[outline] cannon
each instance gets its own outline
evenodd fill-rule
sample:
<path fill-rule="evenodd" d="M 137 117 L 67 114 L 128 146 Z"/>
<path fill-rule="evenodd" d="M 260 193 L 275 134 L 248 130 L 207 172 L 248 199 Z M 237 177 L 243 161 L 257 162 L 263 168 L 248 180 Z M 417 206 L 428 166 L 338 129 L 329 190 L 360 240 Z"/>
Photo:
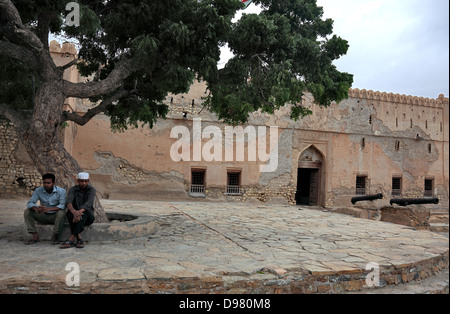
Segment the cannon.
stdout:
<path fill-rule="evenodd" d="M 357 202 L 364 201 L 372 201 L 378 199 L 383 199 L 383 194 L 381 193 L 379 193 L 375 195 L 370 195 L 356 196 L 351 199 L 351 201 L 353 205 L 357 203 Z"/>
<path fill-rule="evenodd" d="M 426 198 L 399 198 L 391 199 L 390 202 L 391 205 L 396 204 L 402 206 L 412 205 L 427 204 L 439 204 L 439 199 L 435 197 L 430 197 Z"/>

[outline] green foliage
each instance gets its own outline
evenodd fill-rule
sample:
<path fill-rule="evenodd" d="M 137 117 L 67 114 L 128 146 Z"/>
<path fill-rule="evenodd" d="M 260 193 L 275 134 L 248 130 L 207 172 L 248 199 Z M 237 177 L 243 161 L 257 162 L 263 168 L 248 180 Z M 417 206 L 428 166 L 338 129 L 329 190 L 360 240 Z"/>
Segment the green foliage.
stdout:
<path fill-rule="evenodd" d="M 108 107 L 106 114 L 108 114 L 111 118 L 111 123 L 113 131 L 122 131 L 127 130 L 129 126 L 137 128 L 140 122 L 142 125 L 148 124 L 151 129 L 158 118 L 158 117 L 167 115 L 168 107 L 157 103 L 158 102 L 149 102 L 148 100 L 137 97 L 131 97 L 133 98 L 128 98 L 122 101 L 121 105 L 112 106 Z"/>
<path fill-rule="evenodd" d="M 170 1 L 142 0 L 79 0 L 81 11 L 80 27 L 67 27 L 64 23 L 66 1 L 50 1 L 16 0 L 16 5 L 24 22 L 33 25 L 46 19 L 50 31 L 59 34 L 63 34 L 79 42 L 79 56 L 84 62 L 79 65 L 80 73 L 85 76 L 95 75 L 100 80 L 106 78 L 122 58 L 133 58 L 140 69 L 123 81 L 123 86 L 129 94 L 110 105 L 105 112 L 111 117 L 113 129 L 119 130 L 142 124 L 153 125 L 159 117 L 165 117 L 168 108 L 161 104 L 167 94 L 187 92 L 194 79 L 199 76 L 207 82 L 211 93 L 205 100 L 209 110 L 218 114 L 219 118 L 230 123 L 245 123 L 250 112 L 261 110 L 270 114 L 287 103 L 293 104 L 291 118 L 296 119 L 312 113 L 301 105 L 305 91 L 311 92 L 317 103 L 324 106 L 346 98 L 353 80 L 352 75 L 339 72 L 332 62 L 347 52 L 348 43 L 336 35 L 332 36 L 333 20 L 322 20 L 323 11 L 314 0 L 253 0 L 264 9 L 260 14 L 246 14 L 236 23 L 232 23 L 232 18 L 243 5 L 239 0 L 174 0 Z M 17 81 L 22 79 L 24 86 L 16 85 L 11 92 L 18 97 L 14 100 L 9 99 L 9 103 L 29 104 L 29 81 L 23 77 L 10 77 Z M 220 50 L 227 42 L 235 56 L 219 71 Z M 101 101 L 111 95 L 99 95 L 91 101 Z M 2 75 L 9 75 L 12 69 L 1 67 Z M 12 97 L 6 94 L 1 87 L 0 98 Z M 22 76 L 30 77 L 29 71 L 25 71 Z"/>
<path fill-rule="evenodd" d="M 24 110 L 33 110 L 33 95 L 39 84 L 39 80 L 37 78 L 29 68 L 21 62 L 19 62 L 9 57 L 0 55 L 0 82 L 2 82 L 0 88 L 0 103 L 7 104 L 19 111 Z"/>
<path fill-rule="evenodd" d="M 336 36 L 329 37 L 332 33 L 332 19 L 322 20 L 323 10 L 317 6 L 315 0 L 294 0 L 278 1 L 277 0 L 253 1 L 263 6 L 263 13 L 245 15 L 233 26 L 229 36 L 229 45 L 235 56 L 220 72 L 216 80 L 211 85 L 212 96 L 207 99 L 210 110 L 217 113 L 220 118 L 231 123 L 246 123 L 249 112 L 260 109 L 264 112 L 271 113 L 287 103 L 292 103 L 291 118 L 296 120 L 312 112 L 301 105 L 302 98 L 305 92 L 311 92 L 317 104 L 328 107 L 332 101 L 339 101 L 348 97 L 348 91 L 353 81 L 352 75 L 339 72 L 332 62 L 347 52 L 349 43 Z M 233 100 L 230 106 L 230 96 Z"/>
<path fill-rule="evenodd" d="M 238 0 L 217 0 L 199 1 L 195 0 L 151 1 L 123 0 L 103 2 L 81 1 L 82 5 L 89 6 L 89 13 L 95 12 L 97 19 L 91 18 L 87 23 L 81 15 L 80 24 L 95 25 L 96 32 L 88 32 L 80 28 L 71 27 L 66 30 L 69 34 L 77 39 L 81 47 L 79 55 L 86 63 L 79 66 L 82 75 L 88 76 L 95 73 L 101 67 L 100 79 L 105 78 L 124 55 L 134 58 L 140 66 L 140 70 L 126 79 L 123 86 L 133 93 L 107 108 L 106 114 L 111 117 L 112 125 L 115 130 L 122 130 L 130 126 L 136 126 L 140 123 L 147 124 L 151 127 L 158 117 L 167 115 L 168 108 L 161 104 L 169 92 L 174 93 L 187 92 L 196 75 L 205 79 L 217 77 L 217 64 L 220 58 L 220 45 L 225 42 L 231 27 L 231 20 L 235 13 L 242 6 Z M 95 101 L 101 100 L 95 97 Z"/>

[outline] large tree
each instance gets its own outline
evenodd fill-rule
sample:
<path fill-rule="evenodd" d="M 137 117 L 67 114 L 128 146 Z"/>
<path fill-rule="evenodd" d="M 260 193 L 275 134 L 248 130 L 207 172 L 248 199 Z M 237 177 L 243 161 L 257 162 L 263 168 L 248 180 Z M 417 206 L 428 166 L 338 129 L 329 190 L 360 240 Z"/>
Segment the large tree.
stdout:
<path fill-rule="evenodd" d="M 66 188 L 73 184 L 73 175 L 80 170 L 80 166 L 65 149 L 57 134 L 62 122 L 71 121 L 83 126 L 97 114 L 104 113 L 111 118 L 112 127 L 119 130 L 146 124 L 152 127 L 159 117 L 164 118 L 168 111 L 167 106 L 162 103 L 168 93 L 185 93 L 195 78 L 201 78 L 207 82 L 210 93 L 205 102 L 206 107 L 228 123 L 246 123 L 249 113 L 259 110 L 270 113 L 287 103 L 292 104 L 291 118 L 296 119 L 311 113 L 302 105 L 302 97 L 306 91 L 312 93 L 317 104 L 324 106 L 346 98 L 353 79 L 352 75 L 338 71 L 332 62 L 347 52 L 348 42 L 333 34 L 333 20 L 323 18 L 323 9 L 316 4 L 316 0 L 254 0 L 262 9 L 260 14 L 246 14 L 237 22 L 232 21 L 237 11 L 245 6 L 238 0 L 78 0 L 81 16 L 79 25 L 68 26 L 66 19 L 71 11 L 66 11 L 67 0 L 0 0 L 0 114 L 15 124 L 30 156 L 41 173 L 49 171 L 56 173 L 60 184 Z M 78 44 L 78 59 L 64 66 L 56 66 L 49 53 L 49 34 L 64 36 Z M 64 111 L 63 104 L 67 97 L 89 99 L 96 105 L 83 116 Z M 76 83 L 63 80 L 63 71 L 71 66 L 77 66 L 84 77 L 94 77 L 90 82 Z M 219 70 L 220 48 L 228 44 L 234 56 Z M 101 209 L 97 212 L 97 221 L 105 220 L 104 213 Z"/>

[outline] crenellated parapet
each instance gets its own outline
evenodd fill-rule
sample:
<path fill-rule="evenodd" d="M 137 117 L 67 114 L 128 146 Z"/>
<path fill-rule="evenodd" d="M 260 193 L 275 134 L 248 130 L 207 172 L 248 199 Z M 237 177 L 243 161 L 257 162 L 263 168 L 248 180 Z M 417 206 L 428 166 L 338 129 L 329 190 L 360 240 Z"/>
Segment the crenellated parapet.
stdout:
<path fill-rule="evenodd" d="M 349 98 L 356 98 L 370 100 L 375 101 L 397 103 L 402 104 L 413 105 L 417 105 L 431 107 L 441 107 L 449 104 L 449 99 L 442 94 L 436 99 L 406 95 L 382 92 L 370 90 L 361 89 L 349 89 Z"/>
<path fill-rule="evenodd" d="M 49 50 L 51 54 L 59 55 L 63 57 L 76 57 L 77 55 L 77 50 L 74 44 L 66 42 L 64 42 L 61 46 L 58 42 L 54 40 L 50 42 L 49 46 Z"/>

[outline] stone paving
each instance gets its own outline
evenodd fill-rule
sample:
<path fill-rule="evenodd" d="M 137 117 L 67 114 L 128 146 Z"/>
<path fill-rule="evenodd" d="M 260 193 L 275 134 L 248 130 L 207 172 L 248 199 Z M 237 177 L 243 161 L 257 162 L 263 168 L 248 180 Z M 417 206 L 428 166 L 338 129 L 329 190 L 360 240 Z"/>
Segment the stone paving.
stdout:
<path fill-rule="evenodd" d="M 282 293 L 306 292 L 283 288 L 291 284 L 290 274 L 296 274 L 296 280 L 310 276 L 354 274 L 364 272 L 368 263 L 377 263 L 381 269 L 399 269 L 409 266 L 407 273 L 429 261 L 431 270 L 448 266 L 448 238 L 433 232 L 416 230 L 404 226 L 358 218 L 305 207 L 281 205 L 262 205 L 238 203 L 125 201 L 101 200 L 106 211 L 153 217 L 157 223 L 157 232 L 145 237 L 118 241 L 89 242 L 82 250 L 74 248 L 62 250 L 46 241 L 30 246 L 24 245 L 23 224 L 23 210 L 27 199 L 0 199 L 0 292 L 47 292 L 51 291 L 84 292 L 200 292 L 237 293 L 257 292 Z M 71 262 L 78 263 L 81 273 L 80 288 L 69 288 L 64 283 L 69 271 L 65 266 Z M 329 285 L 323 290 L 316 284 L 312 292 L 340 292 Z M 279 288 L 269 290 L 258 290 L 254 283 L 256 279 L 262 286 L 274 285 Z M 345 286 L 344 290 L 358 290 L 364 285 L 363 277 L 359 277 L 359 282 L 354 289 Z M 253 281 L 253 285 L 234 284 L 244 280 Z M 120 288 L 108 289 L 114 283 L 120 283 Z M 393 283 L 404 275 L 399 273 Z M 327 277 L 327 283 L 334 282 L 331 277 Z M 200 284 L 192 284 L 196 279 Z"/>

